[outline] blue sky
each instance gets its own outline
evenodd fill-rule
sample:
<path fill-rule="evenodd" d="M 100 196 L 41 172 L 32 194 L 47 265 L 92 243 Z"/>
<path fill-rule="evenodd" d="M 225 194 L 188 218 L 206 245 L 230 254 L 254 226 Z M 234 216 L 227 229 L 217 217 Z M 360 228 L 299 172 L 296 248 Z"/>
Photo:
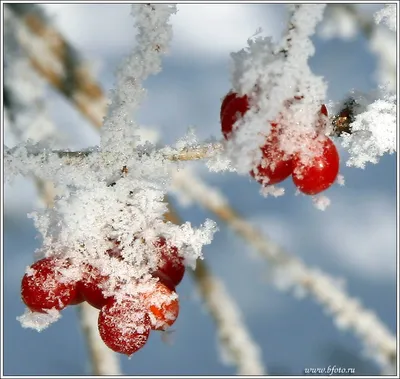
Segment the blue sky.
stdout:
<path fill-rule="evenodd" d="M 341 166 L 341 172 L 346 178 L 346 187 L 334 186 L 326 192 L 333 204 L 324 212 L 315 209 L 307 196 L 294 196 L 294 185 L 288 180 L 284 185 L 288 192 L 280 198 L 264 198 L 258 195 L 259 184 L 234 173 L 208 173 L 201 163 L 193 163 L 204 180 L 220 189 L 239 212 L 276 241 L 309 264 L 346 280 L 348 292 L 374 311 L 394 333 L 396 325 L 396 242 L 395 237 L 396 215 L 396 155 L 382 157 L 378 165 L 369 165 L 363 170 Z M 194 126 L 199 139 L 220 138 L 219 113 L 220 100 L 229 89 L 229 52 L 243 48 L 247 40 L 260 26 L 277 39 L 284 26 L 284 9 L 282 5 L 187 5 L 182 7 L 173 24 L 176 35 L 170 55 L 164 61 L 162 73 L 146 81 L 148 95 L 138 116 L 138 121 L 159 131 L 165 143 L 172 143 L 186 132 L 189 126 Z M 301 374 L 305 367 L 324 367 L 335 364 L 339 367 L 355 367 L 357 374 L 378 374 L 378 368 L 362 355 L 360 342 L 352 333 L 338 330 L 332 321 L 312 299 L 297 300 L 290 294 L 280 292 L 268 282 L 266 271 L 268 263 L 257 258 L 252 250 L 213 215 L 196 205 L 186 208 L 173 199 L 182 218 L 198 226 L 206 218 L 216 219 L 220 227 L 213 243 L 205 248 L 204 255 L 213 272 L 222 279 L 240 307 L 251 333 L 262 349 L 264 360 L 271 374 Z M 88 374 L 87 354 L 74 308 L 64 310 L 62 319 L 41 333 L 21 328 L 15 318 L 25 310 L 19 297 L 20 281 L 26 266 L 32 263 L 34 250 L 41 245 L 31 221 L 25 216 L 35 205 L 33 184 L 26 180 L 18 180 L 13 187 L 6 186 L 4 236 L 4 370 L 7 375 L 71 375 Z M 129 360 L 123 356 L 121 363 L 123 372 L 128 375 L 195 374 L 224 375 L 235 374 L 234 367 L 223 364 L 219 358 L 214 324 L 200 301 L 191 278 L 188 274 L 179 288 L 181 311 L 171 336 L 171 344 L 165 344 L 157 333 L 153 333 L 147 345 Z M 128 53 L 135 36 L 128 5 L 60 5 L 47 6 L 63 33 L 96 64 L 100 83 L 106 91 L 112 88 L 114 71 L 121 58 Z M 314 39 L 316 54 L 310 61 L 312 69 L 328 81 L 328 100 L 339 101 L 350 89 L 368 90 L 376 87 L 373 75 L 377 67 L 376 58 L 369 52 L 367 40 L 360 34 L 350 41 Z M 65 146 L 76 148 L 94 145 L 99 141 L 97 133 L 62 97 L 53 94 L 49 100 L 50 110 L 58 127 L 69 136 Z M 342 163 L 346 158 L 345 152 L 341 151 Z"/>

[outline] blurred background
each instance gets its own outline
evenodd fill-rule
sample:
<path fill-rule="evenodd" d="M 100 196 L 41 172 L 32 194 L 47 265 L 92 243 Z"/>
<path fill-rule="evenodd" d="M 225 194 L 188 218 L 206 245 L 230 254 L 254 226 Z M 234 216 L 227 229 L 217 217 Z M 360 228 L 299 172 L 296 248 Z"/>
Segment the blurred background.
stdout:
<path fill-rule="evenodd" d="M 364 306 L 374 311 L 392 332 L 396 332 L 396 155 L 385 155 L 377 165 L 368 164 L 365 170 L 345 167 L 346 152 L 341 149 L 341 173 L 345 178 L 345 187 L 335 185 L 325 193 L 333 202 L 324 212 L 317 210 L 309 197 L 295 194 L 295 188 L 289 179 L 284 184 L 286 195 L 276 198 L 259 196 L 259 185 L 249 178 L 232 173 L 209 173 L 203 163 L 189 163 L 201 178 L 224 193 L 236 210 L 275 241 L 308 264 L 345 280 L 347 292 L 361 301 Z M 260 26 L 265 34 L 278 39 L 286 27 L 287 12 L 283 4 L 178 4 L 178 13 L 171 18 L 174 35 L 170 55 L 163 60 L 163 71 L 145 82 L 148 94 L 137 118 L 138 123 L 156 130 L 166 144 L 174 143 L 193 126 L 200 141 L 212 137 L 220 139 L 219 112 L 221 99 L 230 89 L 230 53 L 245 47 L 248 40 Z M 270 374 L 301 375 L 305 367 L 326 367 L 330 365 L 355 368 L 358 375 L 377 375 L 380 369 L 363 354 L 361 343 L 352 332 L 338 329 L 331 318 L 311 298 L 297 299 L 271 285 L 267 274 L 268 262 L 261 260 L 249 246 L 229 229 L 214 215 L 195 204 L 186 207 L 173 196 L 172 201 L 182 219 L 199 226 L 207 217 L 217 221 L 220 229 L 211 245 L 205 247 L 204 255 L 214 274 L 222 280 L 242 311 L 244 319 L 254 339 L 262 349 L 262 356 Z M 33 262 L 35 249 L 42 243 L 28 214 L 38 205 L 37 189 L 31 179 L 17 178 L 12 185 L 5 184 L 4 220 L 4 374 L 10 375 L 90 375 L 89 359 L 75 309 L 71 307 L 63 311 L 63 318 L 41 333 L 21 328 L 16 318 L 25 310 L 20 298 L 20 282 L 26 267 Z M 181 299 L 181 313 L 171 332 L 164 338 L 153 332 L 147 345 L 130 359 L 121 356 L 121 370 L 128 375 L 235 375 L 235 368 L 220 358 L 215 326 L 203 305 L 190 275 L 186 276 L 178 291 Z M 135 32 L 129 4 L 42 4 L 54 25 L 91 65 L 92 71 L 106 93 L 112 88 L 115 68 L 135 44 Z M 343 22 L 337 34 L 321 26 L 313 39 L 317 53 L 309 60 L 313 71 L 328 81 L 327 103 L 341 101 L 351 89 L 370 91 L 378 86 L 380 62 L 365 32 L 343 17 Z M 99 144 L 98 131 L 61 95 L 48 85 L 45 92 L 48 110 L 63 139 L 60 145 L 74 150 Z M 356 12 L 366 19 L 373 20 L 373 14 L 382 4 L 355 5 Z M 11 148 L 17 141 L 5 124 L 5 143 Z M 327 10 L 324 24 L 331 22 Z"/>

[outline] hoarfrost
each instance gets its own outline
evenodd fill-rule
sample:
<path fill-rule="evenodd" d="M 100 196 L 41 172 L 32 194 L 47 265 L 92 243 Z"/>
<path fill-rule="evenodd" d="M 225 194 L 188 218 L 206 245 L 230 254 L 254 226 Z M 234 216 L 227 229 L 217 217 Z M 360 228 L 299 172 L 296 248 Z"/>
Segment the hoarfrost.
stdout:
<path fill-rule="evenodd" d="M 45 329 L 60 318 L 61 318 L 61 313 L 54 309 L 47 310 L 47 313 L 32 312 L 28 309 L 26 309 L 23 315 L 16 318 L 20 322 L 22 327 L 34 329 L 40 332 Z"/>
<path fill-rule="evenodd" d="M 396 133 L 397 129 L 396 120 L 396 96 L 393 94 L 387 94 L 371 103 L 366 107 L 365 111 L 356 115 L 355 120 L 351 125 L 352 129 L 352 134 L 343 134 L 341 142 L 343 147 L 349 151 L 350 157 L 346 163 L 349 166 L 353 166 L 361 168 L 365 168 L 365 164 L 368 162 L 376 164 L 381 156 L 385 154 L 393 154 L 396 150 Z"/>
<path fill-rule="evenodd" d="M 313 196 L 313 202 L 315 207 L 320 210 L 323 211 L 329 206 L 331 202 L 329 198 L 324 195 L 321 194 Z"/>
<path fill-rule="evenodd" d="M 379 11 L 375 13 L 374 18 L 375 16 L 375 21 L 377 24 L 381 23 L 385 23 L 388 27 L 391 30 L 395 32 L 397 28 L 397 24 L 396 9 L 397 5 L 395 4 L 385 4 L 384 8 Z"/>

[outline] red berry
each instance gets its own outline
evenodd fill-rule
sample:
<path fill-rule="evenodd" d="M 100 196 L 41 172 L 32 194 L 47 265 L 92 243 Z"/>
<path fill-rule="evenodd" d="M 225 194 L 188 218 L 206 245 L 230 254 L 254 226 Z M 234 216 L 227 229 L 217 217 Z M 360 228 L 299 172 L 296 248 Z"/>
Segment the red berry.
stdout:
<path fill-rule="evenodd" d="M 307 157 L 303 152 L 296 154 L 293 160 L 293 182 L 300 191 L 308 195 L 315 195 L 329 188 L 335 181 L 339 171 L 339 162 L 340 160 L 338 152 L 334 144 L 330 138 L 323 136 L 321 141 L 315 139 L 311 141 L 310 153 L 313 154 L 313 149 L 316 154 L 314 157 Z"/>
<path fill-rule="evenodd" d="M 273 185 L 283 181 L 292 174 L 292 159 L 287 157 L 284 151 L 279 148 L 279 134 L 276 123 L 271 123 L 271 132 L 267 139 L 266 144 L 261 148 L 263 156 L 261 162 L 257 167 L 257 170 L 252 170 L 250 173 L 258 182 L 264 185 Z"/>
<path fill-rule="evenodd" d="M 157 270 L 156 271 L 152 273 L 152 276 L 159 279 L 159 282 L 163 284 L 170 289 L 170 290 L 175 291 L 175 287 L 176 287 L 173 281 L 166 275 L 161 271 Z"/>
<path fill-rule="evenodd" d="M 232 132 L 233 126 L 238 119 L 238 118 L 243 116 L 249 108 L 248 98 L 245 94 L 244 96 L 240 97 L 235 96 L 234 98 L 229 101 L 225 107 L 224 113 L 223 113 L 221 122 L 222 132 L 225 138 L 227 140 Z"/>
<path fill-rule="evenodd" d="M 159 256 L 159 263 L 158 268 L 153 275 L 160 278 L 161 283 L 164 279 L 169 278 L 172 283 L 173 283 L 173 287 L 177 286 L 182 280 L 184 276 L 185 272 L 184 259 L 179 255 L 178 250 L 175 246 L 169 245 L 164 237 L 160 237 L 154 244 L 157 249 Z M 172 289 L 170 285 L 166 285 Z"/>
<path fill-rule="evenodd" d="M 82 294 L 79 290 L 79 281 L 77 284 L 77 289 L 75 298 L 71 300 L 70 304 L 68 305 L 77 305 L 82 303 L 86 300 L 85 299 Z"/>
<path fill-rule="evenodd" d="M 78 283 L 77 287 L 79 292 L 88 303 L 97 309 L 101 309 L 106 303 L 108 299 L 103 294 L 103 289 L 102 285 L 107 281 L 109 277 L 101 274 L 100 270 L 90 265 L 85 265 L 82 279 Z"/>
<path fill-rule="evenodd" d="M 165 330 L 175 322 L 179 314 L 179 302 L 176 293 L 160 282 L 157 282 L 152 290 L 148 293 L 143 294 L 143 300 L 145 309 L 147 310 L 150 316 L 152 328 L 154 330 Z"/>
<path fill-rule="evenodd" d="M 100 311 L 98 319 L 98 327 L 100 335 L 105 344 L 111 349 L 116 352 L 130 356 L 144 346 L 148 339 L 151 328 L 151 324 L 149 316 L 145 311 L 138 306 L 138 303 L 130 299 L 119 302 L 111 298 L 104 307 Z"/>
<path fill-rule="evenodd" d="M 70 304 L 72 300 L 76 298 L 77 291 L 76 286 L 76 282 L 65 282 L 65 278 L 63 278 L 62 270 L 67 269 L 69 265 L 68 261 L 64 259 L 50 257 L 39 260 L 30 267 L 31 272 L 24 275 L 21 285 L 21 296 L 23 301 L 31 311 L 44 313 L 53 308 L 60 310 Z"/>
<path fill-rule="evenodd" d="M 222 118 L 224 113 L 226 109 L 226 107 L 230 102 L 232 100 L 237 96 L 235 92 L 230 91 L 224 98 L 221 105 L 220 114 L 220 120 L 222 123 Z"/>

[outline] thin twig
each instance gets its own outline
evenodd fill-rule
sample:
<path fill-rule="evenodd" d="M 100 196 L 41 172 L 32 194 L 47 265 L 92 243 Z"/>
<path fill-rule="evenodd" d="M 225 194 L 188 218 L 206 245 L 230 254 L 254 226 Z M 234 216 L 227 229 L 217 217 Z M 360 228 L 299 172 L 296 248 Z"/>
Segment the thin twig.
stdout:
<path fill-rule="evenodd" d="M 176 152 L 171 151 L 171 152 L 162 153 L 165 158 L 172 161 L 186 161 L 206 159 L 214 157 L 219 154 L 223 152 L 223 147 L 222 143 L 207 143 L 207 144 L 186 148 L 180 150 L 176 150 Z"/>
<path fill-rule="evenodd" d="M 197 160 L 215 157 L 215 156 L 223 151 L 223 147 L 221 143 L 194 146 L 190 148 L 176 149 L 169 147 L 151 151 L 139 150 L 131 152 L 136 156 L 139 157 L 146 155 L 148 156 L 154 153 L 158 155 L 163 159 L 171 161 L 184 161 Z M 82 163 L 85 159 L 94 152 L 99 152 L 99 150 L 94 149 L 79 151 L 75 151 L 53 150 L 49 151 L 45 150 L 40 151 L 35 148 L 33 149 L 27 148 L 27 157 L 40 157 L 42 163 L 50 161 L 56 157 L 62 159 L 64 164 L 71 165 Z M 12 158 L 14 151 L 19 149 L 19 145 L 18 147 L 7 149 L 3 155 L 6 157 Z M 112 153 L 110 152 L 104 153 L 104 158 L 111 157 Z M 117 156 L 120 153 L 116 152 Z"/>

